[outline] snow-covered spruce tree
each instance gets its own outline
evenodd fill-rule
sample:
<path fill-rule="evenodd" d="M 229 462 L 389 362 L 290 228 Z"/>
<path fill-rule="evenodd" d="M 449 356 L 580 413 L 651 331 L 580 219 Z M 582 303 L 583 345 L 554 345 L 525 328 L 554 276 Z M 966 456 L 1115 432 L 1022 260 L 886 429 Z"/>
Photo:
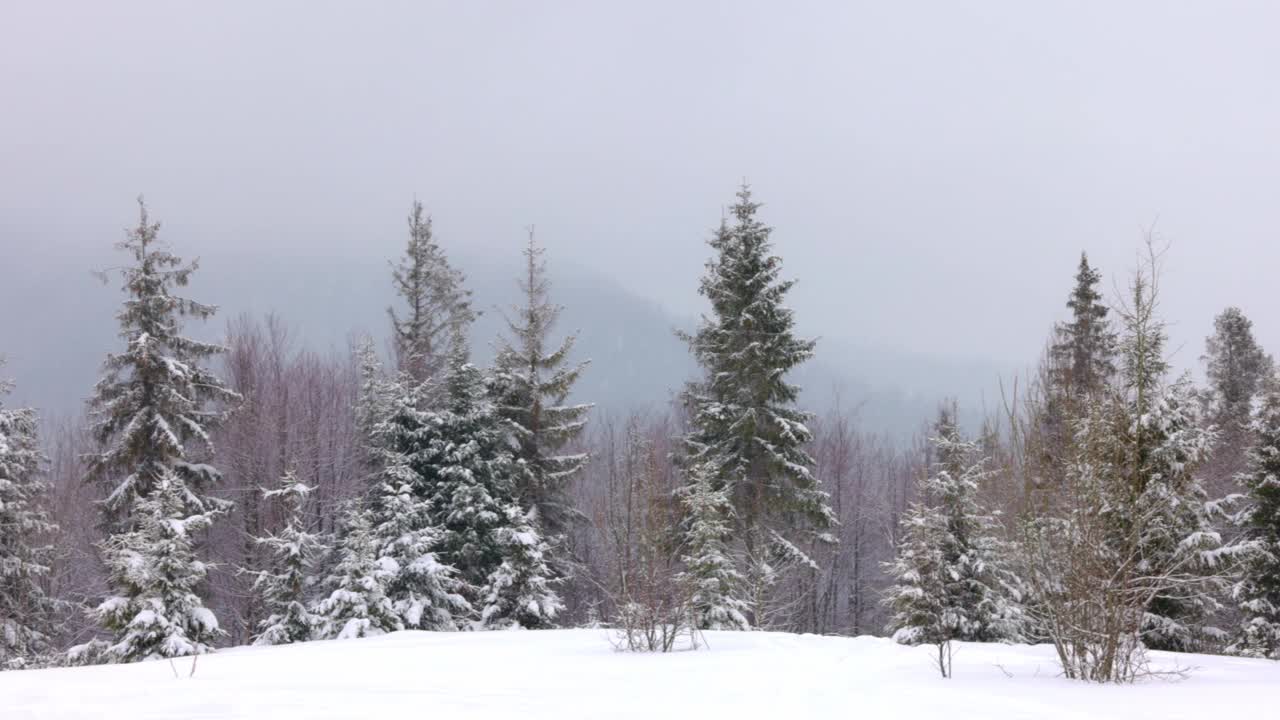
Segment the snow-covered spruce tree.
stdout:
<path fill-rule="evenodd" d="M 526 629 L 540 629 L 554 627 L 557 616 L 563 611 L 563 604 L 553 587 L 555 583 L 547 558 L 549 547 L 537 529 L 536 517 L 512 502 L 505 509 L 506 523 L 495 532 L 503 553 L 503 560 L 500 566 L 490 573 L 487 583 L 481 594 L 484 604 L 481 614 L 481 622 L 488 627 L 495 628 L 520 627 Z"/>
<path fill-rule="evenodd" d="M 45 460 L 38 447 L 36 412 L 28 408 L 7 408 L 0 402 L 0 670 L 23 667 L 37 661 L 50 650 L 48 637 L 56 608 L 55 600 L 46 594 L 41 580 L 49 574 L 51 548 L 43 544 L 44 538 L 56 529 L 41 503 L 49 488 L 42 475 Z M 0 378 L 0 400 L 11 390 L 11 384 Z"/>
<path fill-rule="evenodd" d="M 1241 479 L 1247 490 L 1247 508 L 1239 515 L 1244 531 L 1242 542 L 1247 549 L 1247 557 L 1241 576 L 1235 584 L 1232 595 L 1241 613 L 1241 620 L 1227 652 L 1247 656 L 1280 660 L 1280 379 L 1272 378 L 1268 383 L 1251 427 L 1255 443 L 1249 453 L 1247 471 Z"/>
<path fill-rule="evenodd" d="M 314 561 L 324 548 L 319 535 L 306 531 L 303 513 L 306 499 L 311 491 L 291 470 L 281 480 L 278 488 L 264 492 L 264 498 L 278 502 L 286 518 L 285 527 L 277 533 L 255 538 L 255 544 L 268 550 L 271 568 L 254 572 L 253 590 L 260 596 L 268 616 L 260 623 L 253 641 L 254 645 L 276 645 L 311 640 L 321 619 L 312 612 L 306 597 L 313 580 L 312 574 Z"/>
<path fill-rule="evenodd" d="M 377 544 L 373 536 L 369 512 L 353 502 L 344 513 L 336 564 L 325 583 L 326 595 L 315 603 L 312 612 L 320 618 L 315 637 L 319 639 L 346 639 L 372 636 L 405 629 L 401 619 L 385 590 L 395 572 L 379 556 Z"/>
<path fill-rule="evenodd" d="M 1165 332 L 1158 314 L 1158 257 L 1152 250 L 1147 264 L 1134 275 L 1131 300 L 1117 309 L 1123 326 L 1120 348 L 1121 371 L 1113 389 L 1088 401 L 1085 413 L 1074 423 L 1070 458 L 1058 507 L 1030 523 L 1025 540 L 1027 577 L 1034 589 L 1038 627 L 1051 638 L 1067 677 L 1100 682 L 1127 682 L 1143 674 L 1145 647 L 1180 649 L 1197 648 L 1217 633 L 1201 625 L 1208 610 L 1214 609 L 1239 548 L 1223 544 L 1209 521 L 1212 508 L 1196 475 L 1214 436 L 1199 421 L 1191 385 L 1185 376 L 1173 384 L 1166 383 Z"/>
<path fill-rule="evenodd" d="M 1135 274 L 1130 302 L 1118 310 L 1122 321 L 1120 394 L 1111 400 L 1115 407 L 1108 415 L 1116 425 L 1102 440 L 1113 444 L 1109 471 L 1117 473 L 1117 495 L 1104 511 L 1122 548 L 1132 539 L 1140 558 L 1137 571 L 1168 578 L 1149 603 L 1142 640 L 1150 648 L 1188 651 L 1200 647 L 1218 631 L 1201 626 L 1208 614 L 1217 608 L 1223 582 L 1220 566 L 1234 550 L 1222 547 L 1220 536 L 1215 530 L 1206 493 L 1197 474 L 1212 449 L 1216 434 L 1201 421 L 1190 378 L 1185 375 L 1172 384 L 1166 381 L 1169 365 L 1165 357 L 1166 327 L 1158 315 L 1158 286 L 1157 259 L 1153 256 L 1149 268 Z"/>
<path fill-rule="evenodd" d="M 487 390 L 482 372 L 470 362 L 464 344 L 457 343 L 445 381 L 445 408 L 440 412 L 426 455 L 418 469 L 427 484 L 433 517 L 442 531 L 440 550 L 442 558 L 458 570 L 461 578 L 475 595 L 476 605 L 483 607 L 485 599 L 477 594 L 488 583 L 490 574 L 502 564 L 506 549 L 500 539 L 500 530 L 509 527 L 508 507 L 515 502 L 514 463 L 511 457 L 503 423 Z"/>
<path fill-rule="evenodd" d="M 901 520 L 901 539 L 897 559 L 885 565 L 895 582 L 886 599 L 892 613 L 889 629 L 900 644 L 939 644 L 940 664 L 949 657 L 945 645 L 953 640 L 988 642 L 1018 640 L 1021 636 L 1021 583 L 1009 569 L 1010 550 L 998 536 L 996 519 L 981 508 L 977 500 L 979 485 L 989 473 L 975 443 L 963 439 L 955 423 L 954 411 L 944 408 L 935 427 L 933 468 L 919 486 L 920 497 Z"/>
<path fill-rule="evenodd" d="M 133 504 L 130 530 L 110 536 L 102 545 L 109 581 L 118 594 L 103 601 L 94 611 L 95 618 L 116 637 L 109 646 L 80 646 L 71 650 L 72 659 L 101 651 L 104 658 L 120 662 L 126 662 L 200 654 L 212 651 L 211 643 L 223 634 L 213 613 L 205 607 L 197 591 L 207 575 L 206 565 L 196 557 L 194 535 L 207 530 L 216 511 L 190 514 L 191 503 L 184 486 L 172 473 L 153 484 L 148 495 Z"/>
<path fill-rule="evenodd" d="M 588 460 L 586 453 L 564 453 L 565 446 L 581 435 L 591 404 L 564 404 L 587 363 L 569 364 L 569 358 L 577 335 L 569 334 L 557 345 L 551 346 L 549 337 L 563 308 L 551 302 L 545 262 L 530 228 L 528 244 L 524 251 L 525 273 L 518 282 L 524 301 L 506 319 L 510 336 L 499 339 L 492 382 L 500 413 L 515 433 L 516 491 L 523 509 L 534 512 L 544 537 L 554 541 L 566 532 L 575 513 L 566 496 L 566 484 L 585 467 Z"/>
<path fill-rule="evenodd" d="M 427 478 L 427 466 L 434 457 L 440 421 L 437 414 L 420 409 L 422 387 L 405 375 L 391 404 L 389 416 L 375 427 L 375 446 L 381 468 L 370 497 L 373 541 L 381 564 L 387 571 L 386 594 L 405 628 L 427 630 L 453 630 L 471 615 L 471 607 L 463 594 L 468 588 L 457 578 L 457 570 L 439 559 L 437 553 L 443 538 L 443 529 L 434 519 L 431 502 L 432 488 Z"/>
<path fill-rule="evenodd" d="M 394 343 L 399 369 L 418 383 L 440 378 L 449 356 L 449 344 L 458 336 L 457 329 L 468 325 L 475 316 L 462 272 L 452 267 L 433 235 L 431 218 L 425 215 L 422 204 L 415 200 L 408 218 L 409 236 L 404 257 L 393 268 L 393 286 L 406 305 L 402 315 L 393 308 L 387 309 L 392 321 Z"/>
<path fill-rule="evenodd" d="M 197 263 L 185 265 L 157 241 L 159 223 L 151 223 L 140 199 L 140 222 L 117 247 L 130 254 L 133 262 L 122 270 L 126 298 L 118 315 L 125 351 L 107 356 L 103 375 L 90 400 L 92 431 L 102 450 L 89 458 L 89 480 L 105 483 L 110 491 L 104 504 L 109 538 L 102 544 L 114 594 L 99 607 L 95 615 L 117 635 L 107 657 L 124 661 L 205 651 L 219 632 L 215 617 L 202 605 L 196 591 L 206 569 L 195 557 L 193 532 L 203 530 L 231 504 L 207 494 L 221 474 L 197 455 L 212 453 L 209 430 L 226 416 L 228 405 L 239 398 L 201 363 L 225 349 L 217 345 L 196 341 L 182 335 L 181 317 L 209 318 L 217 308 L 172 294 L 187 283 Z"/>
<path fill-rule="evenodd" d="M 710 472 L 699 464 L 689 469 L 690 480 L 681 489 L 680 494 L 686 515 L 684 533 L 683 571 L 677 576 L 677 582 L 685 587 L 688 594 L 693 627 L 702 630 L 747 630 L 750 626 L 747 619 L 748 605 L 742 598 L 744 579 L 729 554 L 728 540 L 732 530 L 729 514 L 733 511 L 725 491 L 717 488 Z"/>
<path fill-rule="evenodd" d="M 400 392 L 398 383 L 386 376 L 372 339 L 366 337 L 354 348 L 359 375 L 359 388 L 355 411 L 356 428 L 364 455 L 364 463 L 369 471 L 376 473 L 381 467 L 381 460 L 378 450 L 378 426 L 390 416 L 395 398 Z"/>
<path fill-rule="evenodd" d="M 732 208 L 734 223 L 723 222 L 709 243 L 716 254 L 708 263 L 699 290 L 711 302 L 711 311 L 694 334 L 683 334 L 703 371 L 703 380 L 690 385 L 684 396 L 691 415 L 691 430 L 685 439 L 684 465 L 702 464 L 714 475 L 717 488 L 724 488 L 734 509 L 735 532 L 751 568 L 768 569 L 804 561 L 793 541 L 797 532 L 814 532 L 830 540 L 825 530 L 835 522 L 828 499 L 811 470 L 813 461 L 804 448 L 812 436 L 805 423 L 810 416 L 795 407 L 799 389 L 786 381 L 786 374 L 812 356 L 815 342 L 794 336 L 794 315 L 782 302 L 794 281 L 779 280 L 781 259 L 771 253 L 770 229 L 754 217 L 760 204 L 753 202 L 748 188 L 743 185 Z M 761 625 L 762 618 L 752 618 L 754 624 Z"/>

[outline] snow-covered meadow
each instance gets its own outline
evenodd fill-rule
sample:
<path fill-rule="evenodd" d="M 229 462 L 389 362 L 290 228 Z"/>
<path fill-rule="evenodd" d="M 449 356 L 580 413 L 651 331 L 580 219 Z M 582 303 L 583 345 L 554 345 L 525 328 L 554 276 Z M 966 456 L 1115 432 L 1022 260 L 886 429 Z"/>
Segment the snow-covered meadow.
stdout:
<path fill-rule="evenodd" d="M 514 718 L 521 720 L 580 718 L 945 718 L 949 720 L 1156 718 L 1272 717 L 1280 700 L 1280 662 L 1153 652 L 1156 668 L 1187 668 L 1190 676 L 1177 681 L 1151 680 L 1128 686 L 1090 685 L 1058 678 L 1051 647 L 959 644 L 955 661 L 955 679 L 943 680 L 931 664 L 930 648 L 900 646 L 887 639 L 804 636 L 773 633 L 706 633 L 711 648 L 665 655 L 617 653 L 603 629 L 461 633 L 402 632 L 370 639 L 316 642 L 270 648 L 238 648 L 200 657 L 192 677 L 190 659 L 104 666 L 0 673 L 0 717 L 6 720 L 88 718 L 103 720 L 202 719 Z"/>

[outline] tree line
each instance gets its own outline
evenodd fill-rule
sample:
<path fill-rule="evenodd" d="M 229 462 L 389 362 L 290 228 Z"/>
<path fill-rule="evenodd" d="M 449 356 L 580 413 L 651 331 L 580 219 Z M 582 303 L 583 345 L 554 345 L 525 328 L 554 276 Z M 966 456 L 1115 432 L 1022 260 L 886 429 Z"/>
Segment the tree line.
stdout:
<path fill-rule="evenodd" d="M 0 409 L 0 666 L 118 662 L 199 654 L 226 645 L 359 637 L 404 629 L 444 631 L 603 625 L 629 649 L 664 650 L 700 643 L 700 631 L 762 629 L 847 634 L 889 632 L 901 643 L 937 645 L 940 672 L 949 676 L 952 640 L 1052 642 L 1066 676 L 1118 682 L 1143 674 L 1147 647 L 1280 658 L 1280 384 L 1242 311 L 1224 310 L 1206 344 L 1207 385 L 1169 374 L 1156 251 L 1131 278 L 1128 297 L 1108 305 L 1097 288 L 1102 276 L 1082 254 L 1065 321 L 1055 326 L 1036 376 L 1010 390 L 1001 409 L 968 434 L 953 403 L 907 445 L 864 430 L 856 409 L 809 415 L 787 374 L 812 356 L 817 343 L 797 335 L 780 258 L 746 185 L 709 240 L 710 257 L 698 289 L 710 308 L 686 340 L 702 371 L 661 408 L 606 416 L 574 398 L 574 382 L 592 367 L 573 358 L 574 333 L 560 333 L 543 252 L 531 228 L 519 279 L 522 302 L 509 310 L 489 368 L 473 363 L 471 329 L 479 310 L 418 202 L 410 209 L 405 253 L 392 264 L 389 351 L 364 334 L 328 354 L 306 349 L 281 317 L 234 318 L 221 344 L 193 340 L 184 326 L 213 317 L 217 309 L 182 295 L 197 266 L 174 255 L 140 201 L 140 220 L 121 243 L 119 348 L 107 356 L 83 417 L 41 421 L 30 408 Z"/>

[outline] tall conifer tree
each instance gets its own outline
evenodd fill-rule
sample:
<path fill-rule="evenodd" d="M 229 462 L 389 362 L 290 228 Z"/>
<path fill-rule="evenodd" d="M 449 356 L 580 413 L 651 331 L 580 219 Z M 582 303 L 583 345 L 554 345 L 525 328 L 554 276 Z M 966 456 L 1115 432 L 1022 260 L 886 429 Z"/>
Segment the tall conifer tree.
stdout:
<path fill-rule="evenodd" d="M 760 204 L 753 201 L 749 188 L 743 185 L 731 210 L 734 223 L 723 222 L 709 243 L 714 252 L 698 290 L 712 305 L 696 333 L 683 335 L 703 370 L 703 379 L 689 387 L 684 396 L 691 414 L 692 431 L 686 436 L 686 466 L 703 465 L 730 497 L 737 534 L 758 566 L 772 545 L 791 555 L 797 547 L 785 539 L 799 530 L 823 531 L 835 521 L 826 495 L 812 471 L 813 461 L 803 446 L 812 438 L 806 423 L 810 416 L 794 406 L 800 390 L 785 379 L 787 374 L 812 356 L 816 342 L 795 337 L 793 312 L 782 303 L 795 281 L 780 280 L 781 259 L 772 253 L 771 229 L 755 217 Z"/>
<path fill-rule="evenodd" d="M 92 430 L 102 449 L 89 460 L 90 479 L 106 483 L 109 492 L 105 504 L 110 535 L 103 545 L 114 595 L 102 603 L 95 615 L 117 635 L 109 656 L 123 661 L 203 652 L 220 632 L 216 619 L 202 604 L 197 592 L 206 567 L 196 559 L 196 534 L 230 506 L 208 493 L 220 473 L 199 455 L 211 455 L 210 429 L 223 419 L 238 396 L 201 363 L 224 351 L 223 347 L 183 336 L 181 318 L 208 319 L 217 309 L 174 294 L 173 290 L 186 286 L 197 263 L 185 264 L 157 241 L 159 224 L 151 222 L 140 199 L 140 222 L 119 245 L 134 261 L 122 270 L 126 298 L 118 317 L 125 351 L 107 356 L 103 375 L 89 401 L 94 420 Z"/>
<path fill-rule="evenodd" d="M 449 343 L 458 336 L 457 328 L 469 325 L 476 315 L 471 306 L 470 292 L 464 288 L 464 274 L 452 266 L 434 237 L 431 218 L 425 214 L 421 202 L 414 201 L 408 219 L 409 236 L 403 258 L 392 267 L 393 287 L 406 305 L 400 314 L 393 308 L 388 309 L 392 324 L 395 350 L 400 370 L 419 383 L 440 379 L 449 355 Z"/>
<path fill-rule="evenodd" d="M 569 360 L 577 335 L 569 334 L 557 345 L 552 345 L 550 336 L 563 308 L 551 302 L 543 248 L 536 244 L 532 228 L 524 251 L 525 273 L 518 282 L 524 301 L 507 319 L 509 336 L 499 340 L 493 378 L 499 412 L 515 432 L 516 491 L 522 506 L 539 520 L 543 534 L 553 540 L 567 531 L 574 513 L 567 498 L 566 484 L 584 468 L 589 458 L 585 453 L 563 453 L 564 448 L 583 433 L 590 404 L 564 404 L 587 363 L 571 364 Z"/>

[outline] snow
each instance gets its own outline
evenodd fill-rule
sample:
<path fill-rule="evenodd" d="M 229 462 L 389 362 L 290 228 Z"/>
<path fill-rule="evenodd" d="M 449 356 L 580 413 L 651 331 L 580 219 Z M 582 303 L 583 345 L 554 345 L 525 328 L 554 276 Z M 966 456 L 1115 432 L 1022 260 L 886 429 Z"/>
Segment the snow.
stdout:
<path fill-rule="evenodd" d="M 883 718 L 977 720 L 1158 717 L 1164 720 L 1272 716 L 1280 677 L 1280 662 L 1154 652 L 1157 668 L 1193 667 L 1188 680 L 1151 680 L 1132 686 L 1090 685 L 1058 678 L 1051 647 L 957 644 L 954 679 L 942 680 L 931 664 L 932 648 L 899 646 L 884 638 L 842 638 L 762 633 L 707 632 L 710 649 L 670 654 L 632 654 L 615 651 L 605 630 L 452 633 L 402 632 L 370 638 L 259 648 L 238 648 L 200 657 L 193 677 L 191 658 L 117 666 L 0 672 L 0 717 L 10 720 L 96 717 L 101 720 L 183 718 L 263 720 L 438 717 L 547 719 L 586 718 Z"/>

